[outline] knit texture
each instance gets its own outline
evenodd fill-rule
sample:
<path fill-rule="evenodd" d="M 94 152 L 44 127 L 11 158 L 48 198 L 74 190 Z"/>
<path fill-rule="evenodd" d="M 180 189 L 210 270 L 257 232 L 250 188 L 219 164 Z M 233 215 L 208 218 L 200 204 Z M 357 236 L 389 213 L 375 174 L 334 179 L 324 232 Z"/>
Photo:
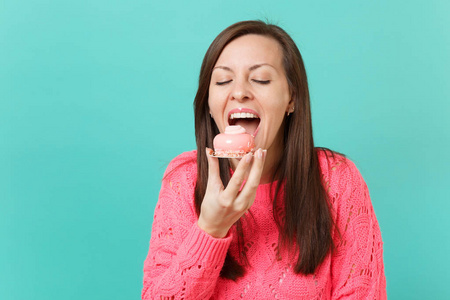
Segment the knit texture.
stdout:
<path fill-rule="evenodd" d="M 333 217 L 338 228 L 334 228 L 333 235 L 335 249 L 330 252 L 313 275 L 298 275 L 293 272 L 295 257 L 286 250 L 278 249 L 278 231 L 273 215 L 270 184 L 265 184 L 258 187 L 254 204 L 250 209 L 251 213 L 242 218 L 245 243 L 244 247 L 250 266 L 246 266 L 246 275 L 235 281 L 220 278 L 219 274 L 224 262 L 228 248 L 234 257 L 238 259 L 237 235 L 232 228 L 226 238 L 220 239 L 214 238 L 198 228 L 194 205 L 194 189 L 197 175 L 196 162 L 196 151 L 182 153 L 170 163 L 164 175 L 158 203 L 155 209 L 149 252 L 144 264 L 144 281 L 141 299 L 386 299 L 386 285 L 382 254 L 382 243 L 380 231 L 370 199 L 367 187 L 360 173 L 352 162 L 341 156 L 318 151 L 319 160 L 325 188 L 329 196 Z"/>

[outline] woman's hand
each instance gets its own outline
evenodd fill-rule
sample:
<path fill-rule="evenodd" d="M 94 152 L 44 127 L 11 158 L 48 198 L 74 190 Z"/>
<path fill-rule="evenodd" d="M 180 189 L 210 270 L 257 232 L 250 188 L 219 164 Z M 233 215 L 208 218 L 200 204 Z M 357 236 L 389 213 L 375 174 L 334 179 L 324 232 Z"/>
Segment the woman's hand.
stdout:
<path fill-rule="evenodd" d="M 266 154 L 266 150 L 259 149 L 253 154 L 247 154 L 241 159 L 225 190 L 220 177 L 219 163 L 217 158 L 207 155 L 208 159 L 208 180 L 206 192 L 201 206 L 201 210 L 198 222 L 198 226 L 207 233 L 214 237 L 219 238 L 225 237 L 233 224 L 252 206 L 260 180 L 264 164 Z M 212 150 L 206 149 L 207 153 Z M 242 186 L 245 180 L 243 188 Z"/>

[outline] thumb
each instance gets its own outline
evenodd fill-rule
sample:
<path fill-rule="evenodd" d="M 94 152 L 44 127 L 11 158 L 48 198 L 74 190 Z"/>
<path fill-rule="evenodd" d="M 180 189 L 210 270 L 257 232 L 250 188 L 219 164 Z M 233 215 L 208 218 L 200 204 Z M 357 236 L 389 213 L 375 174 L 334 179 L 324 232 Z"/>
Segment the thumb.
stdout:
<path fill-rule="evenodd" d="M 220 184 L 222 185 L 221 179 L 220 176 L 220 172 L 219 161 L 217 157 L 212 157 L 213 150 L 209 148 L 206 148 L 206 154 L 208 162 L 208 183 Z"/>

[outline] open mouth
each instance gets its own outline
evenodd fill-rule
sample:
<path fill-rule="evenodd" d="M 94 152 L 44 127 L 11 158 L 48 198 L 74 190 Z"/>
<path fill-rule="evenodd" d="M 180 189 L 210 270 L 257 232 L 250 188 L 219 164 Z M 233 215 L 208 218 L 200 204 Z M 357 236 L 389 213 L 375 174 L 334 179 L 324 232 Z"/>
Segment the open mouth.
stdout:
<path fill-rule="evenodd" d="M 239 110 L 234 110 L 230 111 L 228 118 L 228 124 L 231 125 L 239 125 L 245 128 L 246 132 L 254 136 L 256 136 L 256 135 L 258 131 L 261 119 L 260 118 L 254 111 L 245 109 L 237 109 Z"/>

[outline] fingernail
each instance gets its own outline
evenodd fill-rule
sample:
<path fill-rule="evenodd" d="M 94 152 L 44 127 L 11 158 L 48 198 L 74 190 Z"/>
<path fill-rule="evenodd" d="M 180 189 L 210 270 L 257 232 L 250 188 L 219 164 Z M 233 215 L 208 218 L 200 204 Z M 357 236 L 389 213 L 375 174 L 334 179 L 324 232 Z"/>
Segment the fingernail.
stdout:
<path fill-rule="evenodd" d="M 245 158 L 245 161 L 248 163 L 251 161 L 252 157 L 251 153 L 248 153 Z"/>
<path fill-rule="evenodd" d="M 266 150 L 262 150 L 262 157 L 265 158 L 266 156 L 267 150 L 265 149 Z"/>
<path fill-rule="evenodd" d="M 257 157 L 260 159 L 262 159 L 263 155 L 262 150 L 260 147 L 257 151 Z"/>

